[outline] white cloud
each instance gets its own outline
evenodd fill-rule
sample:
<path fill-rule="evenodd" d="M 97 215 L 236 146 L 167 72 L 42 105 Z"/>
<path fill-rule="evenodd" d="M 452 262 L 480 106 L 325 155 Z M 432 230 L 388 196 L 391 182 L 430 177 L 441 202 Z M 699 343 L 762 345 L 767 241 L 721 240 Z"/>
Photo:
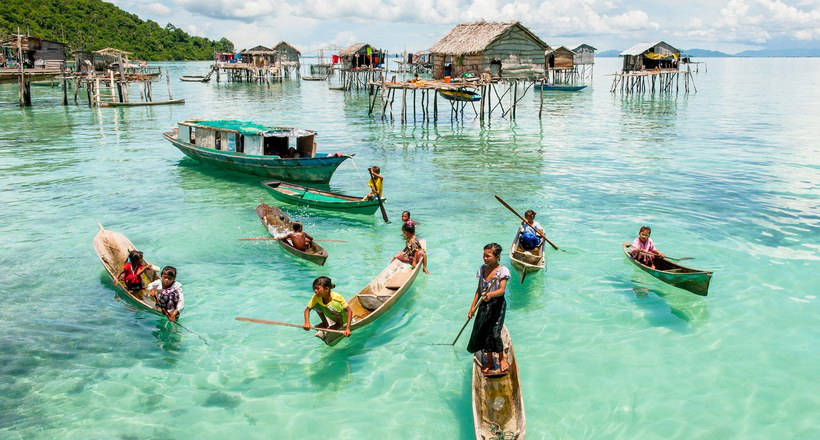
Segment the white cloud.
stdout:
<path fill-rule="evenodd" d="M 146 6 L 146 10 L 150 13 L 155 15 L 162 16 L 170 14 L 171 10 L 170 8 L 160 3 L 151 3 Z"/>

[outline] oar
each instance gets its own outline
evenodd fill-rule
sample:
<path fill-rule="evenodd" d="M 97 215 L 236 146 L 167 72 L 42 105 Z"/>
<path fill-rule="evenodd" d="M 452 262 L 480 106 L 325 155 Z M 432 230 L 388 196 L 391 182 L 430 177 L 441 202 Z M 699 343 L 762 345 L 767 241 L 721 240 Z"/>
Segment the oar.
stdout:
<path fill-rule="evenodd" d="M 382 199 L 379 193 L 373 173 L 369 167 L 368 171 L 370 175 L 371 181 L 373 183 L 373 187 L 378 201 L 382 216 L 385 223 L 390 223 L 384 207 Z"/>
<path fill-rule="evenodd" d="M 270 241 L 277 240 L 276 238 L 270 237 L 264 237 L 260 238 L 239 238 L 239 240 L 246 241 Z M 347 241 L 341 240 L 326 239 L 323 239 L 319 240 L 315 240 L 317 241 L 326 242 L 347 243 Z"/>
<path fill-rule="evenodd" d="M 504 206 L 526 223 L 528 223 L 524 217 L 523 217 L 513 208 L 497 195 L 494 197 Z M 554 244 L 542 233 L 534 228 L 535 232 L 547 241 L 556 251 L 560 249 Z"/>
<path fill-rule="evenodd" d="M 304 329 L 303 325 L 299 325 L 290 323 L 278 322 L 256 319 L 241 317 L 234 318 L 239 321 L 246 322 L 265 324 L 270 325 L 275 325 L 291 327 Z M 320 328 L 312 326 L 309 328 L 312 330 L 317 330 L 334 333 L 344 334 L 344 331 L 324 328 Z"/>
<path fill-rule="evenodd" d="M 466 320 L 466 321 L 460 330 L 455 338 L 452 343 L 446 344 L 448 343 L 442 343 L 432 344 L 435 345 L 445 345 L 454 346 L 457 341 L 469 322 L 473 318 L 471 317 Z M 483 295 L 476 304 L 476 313 L 479 306 L 483 301 Z"/>

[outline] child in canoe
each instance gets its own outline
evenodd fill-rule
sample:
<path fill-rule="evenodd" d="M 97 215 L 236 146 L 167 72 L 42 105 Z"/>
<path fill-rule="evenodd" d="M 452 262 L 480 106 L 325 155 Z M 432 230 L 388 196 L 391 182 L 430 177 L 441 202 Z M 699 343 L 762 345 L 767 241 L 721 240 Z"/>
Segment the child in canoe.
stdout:
<path fill-rule="evenodd" d="M 365 200 L 376 199 L 378 194 L 378 198 L 383 198 L 383 177 L 380 173 L 380 167 L 374 165 L 370 168 L 368 170 L 370 177 L 368 184 L 370 188 L 370 193 L 362 199 Z"/>
<path fill-rule="evenodd" d="M 406 222 L 402 224 L 402 230 L 406 243 L 405 248 L 394 256 L 394 258 L 411 265 L 411 268 L 415 268 L 421 261 L 423 265 L 423 270 L 425 274 L 429 274 L 427 266 L 427 255 L 421 244 L 415 235 L 415 225 L 411 222 Z"/>
<path fill-rule="evenodd" d="M 404 210 L 401 215 L 402 223 L 409 223 L 413 225 L 414 227 L 420 224 L 419 223 L 419 222 L 412 220 L 411 219 L 411 215 L 410 211 Z"/>
<path fill-rule="evenodd" d="M 632 242 L 632 257 L 638 261 L 639 261 L 655 270 L 655 259 L 658 257 L 662 258 L 666 256 L 658 251 L 655 247 L 654 243 L 650 237 L 651 233 L 651 228 L 648 226 L 642 226 L 639 231 L 639 236 Z"/>
<path fill-rule="evenodd" d="M 149 284 L 147 288 L 151 297 L 154 298 L 157 308 L 172 321 L 176 321 L 184 307 L 184 298 L 181 284 L 176 281 L 176 269 L 171 266 L 166 266 L 162 268 L 160 279 L 156 280 Z"/>
<path fill-rule="evenodd" d="M 144 284 L 141 275 L 152 267 L 144 261 L 142 252 L 137 250 L 131 250 L 128 257 L 128 261 L 123 267 L 121 271 L 115 276 L 115 280 L 122 283 L 129 291 L 137 291 L 144 288 Z"/>
<path fill-rule="evenodd" d="M 518 232 L 520 234 L 519 245 L 525 250 L 533 250 L 541 245 L 541 237 L 544 233 L 544 231 L 540 224 L 534 220 L 536 213 L 532 210 L 527 210 L 524 215 L 526 221 L 522 221 L 521 226 Z"/>
<path fill-rule="evenodd" d="M 289 240 L 293 247 L 301 251 L 306 251 L 312 244 L 314 238 L 302 230 L 302 224 L 299 222 L 292 222 L 292 228 L 293 232 L 289 232 L 287 236 L 276 238 L 276 240 Z"/>
<path fill-rule="evenodd" d="M 311 329 L 310 318 L 310 311 L 315 310 L 318 314 L 322 322 L 319 327 L 338 329 L 345 325 L 344 336 L 349 337 L 351 333 L 352 311 L 342 295 L 331 290 L 335 287 L 329 277 L 321 276 L 314 280 L 313 285 L 314 294 L 308 304 L 304 312 L 304 323 L 303 327 L 306 331 Z M 327 319 L 330 318 L 334 323 L 332 328 Z"/>
<path fill-rule="evenodd" d="M 490 243 L 484 247 L 483 259 L 484 263 L 477 272 L 478 284 L 468 316 L 468 320 L 475 314 L 475 320 L 467 350 L 471 353 L 482 351 L 482 373 L 486 375 L 497 375 L 505 373 L 509 367 L 508 362 L 504 356 L 501 334 L 504 323 L 506 307 L 505 295 L 506 285 L 511 275 L 509 269 L 499 263 L 502 249 L 498 243 Z"/>

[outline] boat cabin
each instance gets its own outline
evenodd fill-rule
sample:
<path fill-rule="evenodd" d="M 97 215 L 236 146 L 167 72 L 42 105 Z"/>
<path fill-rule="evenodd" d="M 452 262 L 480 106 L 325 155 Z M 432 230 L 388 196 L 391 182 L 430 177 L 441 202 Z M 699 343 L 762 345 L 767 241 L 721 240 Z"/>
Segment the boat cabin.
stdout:
<path fill-rule="evenodd" d="M 207 121 L 193 120 L 178 123 L 178 141 L 196 145 L 200 147 L 255 156 L 277 156 L 283 159 L 316 157 L 315 131 L 284 127 L 270 127 L 248 122 L 233 120 L 213 120 Z"/>

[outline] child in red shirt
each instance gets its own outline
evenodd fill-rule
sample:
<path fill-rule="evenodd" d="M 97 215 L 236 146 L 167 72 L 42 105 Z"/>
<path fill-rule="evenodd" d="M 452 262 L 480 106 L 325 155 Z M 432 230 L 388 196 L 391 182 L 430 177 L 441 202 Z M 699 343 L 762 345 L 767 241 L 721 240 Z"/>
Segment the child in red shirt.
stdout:
<path fill-rule="evenodd" d="M 144 286 L 141 275 L 145 270 L 151 267 L 143 260 L 143 253 L 137 250 L 131 250 L 129 253 L 128 261 L 116 277 L 117 282 L 122 281 L 127 289 L 132 290 L 140 290 L 144 288 Z"/>

